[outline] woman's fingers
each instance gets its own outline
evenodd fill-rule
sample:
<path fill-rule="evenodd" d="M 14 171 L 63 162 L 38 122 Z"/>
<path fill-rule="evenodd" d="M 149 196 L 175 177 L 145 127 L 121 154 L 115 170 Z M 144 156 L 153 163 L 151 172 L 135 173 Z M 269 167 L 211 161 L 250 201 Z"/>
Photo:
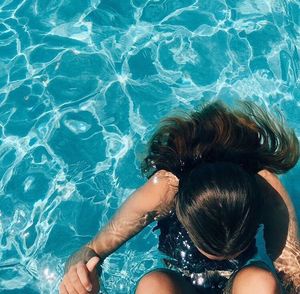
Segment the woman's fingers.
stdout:
<path fill-rule="evenodd" d="M 60 294 L 77 294 L 96 293 L 99 289 L 99 280 L 95 269 L 100 260 L 99 257 L 94 257 L 89 260 L 87 264 L 80 262 L 70 267 L 68 272 L 65 275 L 60 286 Z"/>
<path fill-rule="evenodd" d="M 73 266 L 72 266 L 67 274 L 64 279 L 65 281 L 65 286 L 69 294 L 86 294 L 87 292 L 87 291 L 81 282 L 77 272 L 77 265 Z"/>
<path fill-rule="evenodd" d="M 76 291 L 74 287 L 74 286 L 71 281 L 70 281 L 68 276 L 65 276 L 64 279 L 64 286 L 68 294 L 78 294 L 81 292 Z"/>
<path fill-rule="evenodd" d="M 100 260 L 100 258 L 96 256 L 92 257 L 87 263 L 86 266 L 89 271 L 90 272 L 91 272 L 95 269 L 97 265 Z"/>
<path fill-rule="evenodd" d="M 98 257 L 94 257 L 90 259 L 86 265 L 89 272 L 90 281 L 92 282 L 92 286 L 93 288 L 91 293 L 95 294 L 99 292 L 100 287 L 99 282 L 98 272 L 97 272 L 96 268 L 100 260 L 100 258 Z"/>
<path fill-rule="evenodd" d="M 89 271 L 87 267 L 83 262 L 79 262 L 77 265 L 77 274 L 79 278 L 81 283 L 86 290 L 90 292 L 92 289 L 92 284 L 89 277 Z"/>
<path fill-rule="evenodd" d="M 68 294 L 67 290 L 66 289 L 63 281 L 62 281 L 59 288 L 59 293 L 62 294 Z"/>

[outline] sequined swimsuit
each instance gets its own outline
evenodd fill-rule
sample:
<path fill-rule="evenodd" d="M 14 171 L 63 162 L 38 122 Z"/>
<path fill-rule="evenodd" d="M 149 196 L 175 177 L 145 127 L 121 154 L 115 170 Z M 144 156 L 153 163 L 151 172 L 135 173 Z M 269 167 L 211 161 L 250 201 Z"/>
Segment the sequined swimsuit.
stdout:
<path fill-rule="evenodd" d="M 255 238 L 253 241 L 246 251 L 245 251 L 236 258 L 231 260 L 214 261 L 201 254 L 197 248 L 194 245 L 183 226 L 178 220 L 174 212 L 167 217 L 158 221 L 158 226 L 154 229 L 160 229 L 159 244 L 159 250 L 169 257 L 163 260 L 168 268 L 178 271 L 195 285 L 199 290 L 202 288 L 214 288 L 216 293 L 221 293 L 230 277 L 241 268 L 249 264 L 249 260 L 254 260 L 254 257 L 257 256 L 257 247 Z M 274 271 L 270 262 L 261 261 L 270 271 L 274 272 Z"/>

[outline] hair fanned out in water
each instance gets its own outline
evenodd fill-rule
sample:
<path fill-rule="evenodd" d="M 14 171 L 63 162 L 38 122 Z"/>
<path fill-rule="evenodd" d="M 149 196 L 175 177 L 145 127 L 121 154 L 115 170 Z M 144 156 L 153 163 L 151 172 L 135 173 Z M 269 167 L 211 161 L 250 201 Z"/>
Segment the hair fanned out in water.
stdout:
<path fill-rule="evenodd" d="M 163 120 L 151 139 L 148 148 L 148 153 L 142 163 L 142 171 L 149 177 L 156 171 L 162 169 L 168 170 L 180 178 L 186 172 L 202 161 L 206 162 L 229 161 L 240 165 L 247 170 L 255 173 L 263 169 L 279 174 L 289 170 L 297 163 L 299 156 L 299 143 L 294 131 L 285 126 L 282 118 L 273 117 L 264 109 L 252 102 L 240 101 L 237 109 L 231 110 L 221 102 L 217 101 L 205 105 L 199 110 L 186 114 L 170 117 Z"/>

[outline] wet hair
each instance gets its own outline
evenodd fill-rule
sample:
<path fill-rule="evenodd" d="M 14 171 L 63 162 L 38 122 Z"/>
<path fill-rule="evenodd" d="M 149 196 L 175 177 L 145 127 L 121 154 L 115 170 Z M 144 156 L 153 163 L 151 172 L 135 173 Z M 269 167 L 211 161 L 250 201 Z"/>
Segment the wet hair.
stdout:
<path fill-rule="evenodd" d="M 199 165 L 192 169 L 188 175 L 181 179 L 178 194 L 176 200 L 176 213 L 179 220 L 187 230 L 194 244 L 207 253 L 218 256 L 229 257 L 247 248 L 254 238 L 259 224 L 260 216 L 260 199 L 258 189 L 254 175 L 248 173 L 238 165 L 227 162 L 218 162 L 216 163 L 204 163 Z"/>
<path fill-rule="evenodd" d="M 179 178 L 179 191 L 176 197 L 176 209 L 177 217 L 189 233 L 192 240 L 199 248 L 210 254 L 220 256 L 229 256 L 243 250 L 255 235 L 258 227 L 260 197 L 255 180 L 255 174 L 259 171 L 265 169 L 277 174 L 284 173 L 296 165 L 299 157 L 299 142 L 294 132 L 285 125 L 282 117 L 270 115 L 266 109 L 258 106 L 252 102 L 240 101 L 236 109 L 230 109 L 219 100 L 205 105 L 198 110 L 167 118 L 163 120 L 149 142 L 147 154 L 141 166 L 143 173 L 149 177 L 158 170 L 164 169 L 173 173 Z"/>
<path fill-rule="evenodd" d="M 241 165 L 248 171 L 256 173 L 260 170 L 265 169 L 278 174 L 286 172 L 297 163 L 299 156 L 299 143 L 294 131 L 288 128 L 280 116 L 271 116 L 265 108 L 257 106 L 254 102 L 238 101 L 236 109 L 230 109 L 221 102 L 217 101 L 205 105 L 198 110 L 164 119 L 159 126 L 150 140 L 148 146 L 148 152 L 141 165 L 142 172 L 149 177 L 158 170 L 164 169 L 171 172 L 180 178 L 201 161 L 206 162 L 228 161 Z"/>

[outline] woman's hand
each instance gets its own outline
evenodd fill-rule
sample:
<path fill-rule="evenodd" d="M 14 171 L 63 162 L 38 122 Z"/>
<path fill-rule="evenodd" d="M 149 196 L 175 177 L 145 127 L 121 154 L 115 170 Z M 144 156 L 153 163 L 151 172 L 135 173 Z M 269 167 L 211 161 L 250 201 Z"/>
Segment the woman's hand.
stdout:
<path fill-rule="evenodd" d="M 60 294 L 85 294 L 89 293 L 96 294 L 98 293 L 100 288 L 99 285 L 99 279 L 97 269 L 97 265 L 100 260 L 98 256 L 93 256 L 86 264 L 81 261 L 75 264 L 70 266 L 68 271 L 65 275 L 60 285 Z"/>

